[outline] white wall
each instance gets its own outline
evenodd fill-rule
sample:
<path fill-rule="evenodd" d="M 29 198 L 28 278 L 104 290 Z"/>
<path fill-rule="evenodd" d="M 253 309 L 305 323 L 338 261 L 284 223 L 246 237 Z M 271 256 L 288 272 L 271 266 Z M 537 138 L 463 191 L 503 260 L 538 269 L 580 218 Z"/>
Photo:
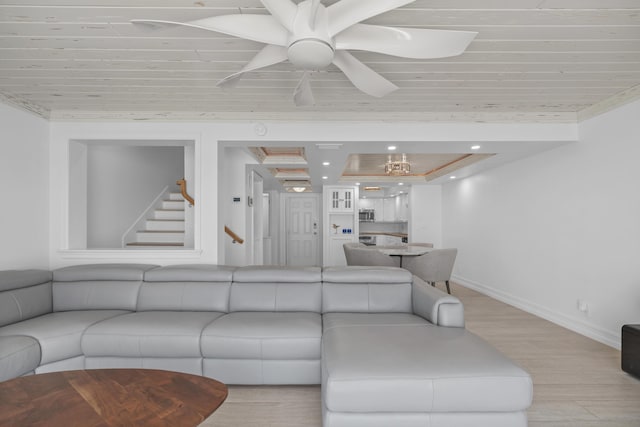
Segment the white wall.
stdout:
<path fill-rule="evenodd" d="M 626 323 L 637 323 L 640 315 L 640 172 L 639 164 L 640 105 L 639 101 L 579 124 L 580 142 L 559 148 L 453 183 L 443 186 L 443 232 L 445 245 L 460 248 L 453 279 L 618 348 L 621 326 Z M 578 298 L 589 304 L 587 314 L 578 310 Z"/>
<path fill-rule="evenodd" d="M 121 248 L 121 237 L 157 197 L 167 185 L 171 191 L 179 191 L 175 181 L 184 178 L 184 147 L 165 147 L 88 144 L 87 167 L 87 248 Z"/>
<path fill-rule="evenodd" d="M 409 241 L 414 242 L 433 243 L 435 248 L 443 248 L 442 231 L 442 187 L 439 185 L 412 185 L 409 197 Z"/>
<path fill-rule="evenodd" d="M 220 202 L 224 212 L 224 224 L 244 240 L 245 244 L 234 244 L 229 236 L 224 235 L 224 254 L 223 263 L 229 265 L 247 265 L 247 250 L 250 246 L 248 241 L 250 237 L 247 232 L 247 217 L 249 210 L 247 202 L 248 193 L 247 188 L 248 172 L 245 165 L 257 163 L 255 159 L 244 150 L 239 148 L 225 148 L 220 168 L 221 178 L 226 183 L 221 190 L 222 197 Z M 233 202 L 234 197 L 240 198 L 240 202 Z"/>
<path fill-rule="evenodd" d="M 3 184 L 2 201 L 0 208 L 0 269 L 49 268 L 48 233 L 49 195 L 48 170 L 48 124 L 45 120 L 7 105 L 0 103 L 0 180 Z"/>
<path fill-rule="evenodd" d="M 576 139 L 576 125 L 558 123 L 514 124 L 456 123 L 319 122 L 265 122 L 266 134 L 256 132 L 255 122 L 54 122 L 50 123 L 50 178 L 51 182 L 50 227 L 50 263 L 53 268 L 82 263 L 109 262 L 145 262 L 159 264 L 184 263 L 235 263 L 225 258 L 225 236 L 223 230 L 227 217 L 235 222 L 236 216 L 228 217 L 225 211 L 230 187 L 240 183 L 232 169 L 229 176 L 224 170 L 231 164 L 219 147 L 230 147 L 239 142 L 260 146 L 263 142 L 296 144 L 302 142 L 335 142 L 341 144 L 398 141 L 399 134 L 405 142 L 418 142 L 428 148 L 446 141 L 454 146 L 467 148 L 469 141 L 499 142 L 513 152 L 526 152 L 534 146 L 554 146 Z M 134 251 L 102 250 L 73 250 L 69 241 L 69 161 L 70 140 L 120 140 L 124 141 L 145 140 L 173 140 L 195 141 L 195 200 L 195 248 L 191 250 L 138 250 Z"/>

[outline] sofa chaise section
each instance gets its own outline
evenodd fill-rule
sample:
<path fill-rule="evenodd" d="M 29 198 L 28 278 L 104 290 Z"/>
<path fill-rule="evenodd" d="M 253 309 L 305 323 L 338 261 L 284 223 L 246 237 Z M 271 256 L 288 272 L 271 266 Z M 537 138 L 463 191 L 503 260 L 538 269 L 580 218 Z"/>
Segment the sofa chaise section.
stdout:
<path fill-rule="evenodd" d="M 232 384 L 318 384 L 320 380 L 320 351 L 322 330 L 321 313 L 321 270 L 317 267 L 285 267 L 254 266 L 237 268 L 231 288 L 229 313 L 221 317 L 204 329 L 202 339 L 202 351 L 204 358 L 204 375 Z"/>
<path fill-rule="evenodd" d="M 529 375 L 483 340 L 464 329 L 463 307 L 459 300 L 418 280 L 406 271 L 387 267 L 358 272 L 358 266 L 347 269 L 328 268 L 323 271 L 324 297 L 322 367 L 322 387 L 323 419 L 325 427 L 379 427 L 391 425 L 401 427 L 456 427 L 484 425 L 495 427 L 522 427 L 527 425 L 526 410 L 532 401 L 532 384 Z"/>
<path fill-rule="evenodd" d="M 364 426 L 372 427 L 392 425 L 402 427 L 422 426 L 445 427 L 480 425 L 500 427 L 523 427 L 527 425 L 526 410 L 532 401 L 532 383 L 528 374 L 483 340 L 462 328 L 443 328 L 428 324 L 396 325 L 364 325 L 332 328 L 323 335 L 323 413 L 325 427 Z"/>
<path fill-rule="evenodd" d="M 86 357 L 86 368 L 100 368 L 119 367 L 164 369 L 202 375 L 201 335 L 205 327 L 229 311 L 229 297 L 234 268 L 214 265 L 175 265 L 153 269 L 144 272 L 144 281 L 140 287 L 135 312 L 125 314 L 100 322 L 89 327 L 82 338 L 82 349 Z"/>

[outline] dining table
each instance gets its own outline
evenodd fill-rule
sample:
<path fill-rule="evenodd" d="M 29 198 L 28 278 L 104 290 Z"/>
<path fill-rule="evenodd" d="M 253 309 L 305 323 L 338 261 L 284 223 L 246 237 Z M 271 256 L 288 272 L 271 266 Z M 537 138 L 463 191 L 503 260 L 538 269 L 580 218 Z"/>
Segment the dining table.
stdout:
<path fill-rule="evenodd" d="M 377 249 L 383 254 L 391 256 L 396 256 L 400 257 L 400 267 L 402 267 L 404 257 L 407 256 L 411 257 L 414 256 L 419 256 L 429 252 L 435 248 L 424 247 L 426 246 L 419 246 L 407 245 L 403 246 L 382 248 Z"/>

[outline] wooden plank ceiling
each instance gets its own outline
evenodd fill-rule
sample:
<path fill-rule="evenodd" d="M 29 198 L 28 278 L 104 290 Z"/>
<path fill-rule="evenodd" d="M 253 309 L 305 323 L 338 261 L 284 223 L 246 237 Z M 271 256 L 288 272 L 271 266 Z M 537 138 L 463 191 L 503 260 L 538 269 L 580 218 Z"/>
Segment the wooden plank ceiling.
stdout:
<path fill-rule="evenodd" d="M 241 69 L 263 45 L 207 31 L 183 28 L 150 32 L 129 23 L 131 19 L 156 19 L 182 21 L 233 13 L 267 13 L 259 0 L 0 0 L 0 97 L 49 117 L 79 117 L 89 112 L 120 114 L 150 112 L 169 112 L 193 119 L 203 112 L 231 116 L 270 114 L 274 117 L 306 112 L 310 117 L 411 117 L 423 113 L 574 114 L 622 93 L 637 93 L 640 82 L 640 0 L 421 0 L 371 19 L 367 23 L 395 26 L 476 31 L 480 33 L 462 56 L 437 60 L 412 60 L 364 52 L 353 52 L 355 56 L 401 88 L 383 99 L 372 98 L 357 90 L 334 65 L 311 76 L 317 104 L 313 107 L 295 108 L 291 95 L 302 74 L 286 62 L 247 74 L 236 89 L 223 90 L 214 86 L 218 80 Z M 324 0 L 325 6 L 336 1 Z"/>

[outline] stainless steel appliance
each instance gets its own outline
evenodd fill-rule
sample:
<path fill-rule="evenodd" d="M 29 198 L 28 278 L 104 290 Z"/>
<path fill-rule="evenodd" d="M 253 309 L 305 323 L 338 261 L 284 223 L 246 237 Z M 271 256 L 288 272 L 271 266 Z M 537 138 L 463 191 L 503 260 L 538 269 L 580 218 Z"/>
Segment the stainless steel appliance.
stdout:
<path fill-rule="evenodd" d="M 375 220 L 375 213 L 374 209 L 360 209 L 359 212 L 359 220 L 362 222 L 374 222 Z"/>

